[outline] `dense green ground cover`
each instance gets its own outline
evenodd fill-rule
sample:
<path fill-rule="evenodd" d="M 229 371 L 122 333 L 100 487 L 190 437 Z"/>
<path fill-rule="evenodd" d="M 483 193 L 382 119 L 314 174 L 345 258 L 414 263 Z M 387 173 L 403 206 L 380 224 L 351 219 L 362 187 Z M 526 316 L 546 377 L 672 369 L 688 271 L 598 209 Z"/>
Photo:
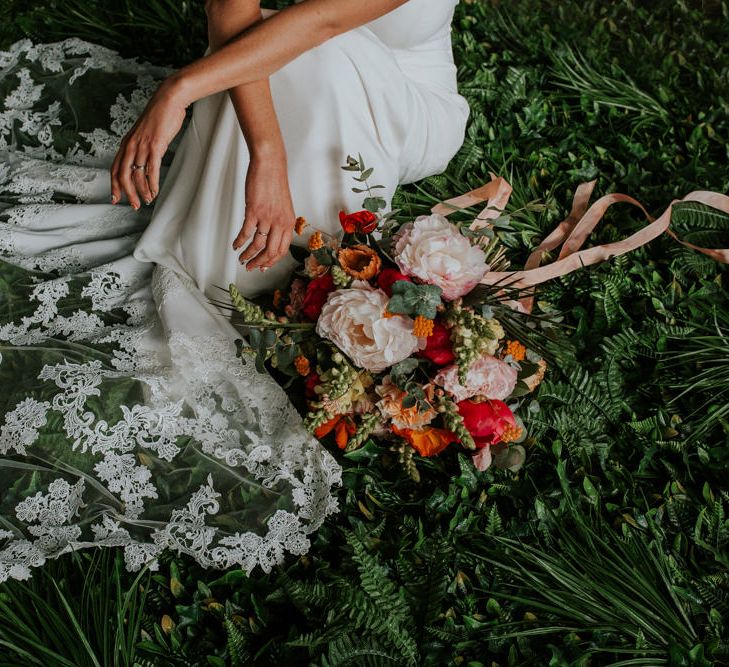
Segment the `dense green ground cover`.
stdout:
<path fill-rule="evenodd" d="M 304 665 L 729 665 L 729 301 L 725 268 L 664 238 L 637 252 L 550 284 L 539 293 L 544 308 L 562 312 L 564 340 L 538 395 L 540 409 L 531 415 L 528 462 L 518 474 L 495 470 L 477 474 L 455 451 L 418 463 L 423 481 L 415 485 L 385 448 L 372 447 L 340 459 L 345 469 L 342 510 L 317 533 L 311 553 L 265 576 L 204 571 L 187 560 L 166 558 L 157 573 L 128 576 L 117 554 L 80 554 L 47 566 L 28 583 L 0 587 L 0 664 L 91 665 Z M 515 264 L 567 213 L 576 184 L 597 177 L 596 196 L 617 190 L 637 197 L 655 215 L 673 199 L 698 188 L 728 192 L 729 6 L 725 1 L 693 6 L 681 1 L 625 2 L 518 0 L 506 3 L 463 0 L 458 10 L 454 39 L 462 89 L 472 105 L 467 141 L 446 174 L 399 192 L 397 205 L 417 213 L 433 199 L 455 195 L 486 180 L 491 170 L 513 183 L 511 228 L 502 234 Z M 22 36 L 45 41 L 74 34 L 162 64 L 184 62 L 204 49 L 201 2 L 44 0 L 32 6 L 8 0 L 0 11 L 2 47 Z M 675 227 L 696 243 L 729 248 L 729 220 L 692 205 L 676 216 Z M 633 208 L 618 205 L 610 211 L 595 241 L 617 240 L 644 223 Z"/>

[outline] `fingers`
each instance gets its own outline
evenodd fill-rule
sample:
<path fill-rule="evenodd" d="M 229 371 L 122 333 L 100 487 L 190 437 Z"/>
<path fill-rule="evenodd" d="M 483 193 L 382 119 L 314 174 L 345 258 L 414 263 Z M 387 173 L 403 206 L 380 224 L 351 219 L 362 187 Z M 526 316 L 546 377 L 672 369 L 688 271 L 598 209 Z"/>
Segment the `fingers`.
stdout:
<path fill-rule="evenodd" d="M 282 235 L 278 250 L 277 255 L 280 260 L 283 256 L 287 254 L 293 237 L 293 229 L 287 229 Z"/>
<path fill-rule="evenodd" d="M 251 271 L 257 268 L 265 270 L 275 263 L 279 258 L 278 251 L 284 230 L 279 225 L 270 229 L 268 236 L 266 238 L 266 243 L 265 250 L 260 253 L 247 264 L 247 270 Z"/>
<path fill-rule="evenodd" d="M 119 202 L 121 198 L 120 196 L 121 188 L 118 178 L 119 153 L 117 153 L 110 170 L 111 190 L 111 203 L 115 204 Z"/>
<path fill-rule="evenodd" d="M 258 227 L 258 222 L 255 216 L 245 216 L 244 224 L 233 242 L 233 249 L 236 250 L 240 249 L 253 235 Z"/>
<path fill-rule="evenodd" d="M 122 188 L 119 176 L 120 176 L 120 167 L 123 155 L 126 149 L 126 140 L 122 140 L 113 162 L 110 170 L 111 182 L 111 200 L 112 204 L 118 203 L 121 199 Z"/>
<path fill-rule="evenodd" d="M 148 149 L 144 146 L 140 146 L 137 151 L 133 161 L 132 170 L 132 181 L 136 189 L 138 196 L 148 205 L 152 202 L 152 196 L 150 190 L 146 173 L 147 163 L 149 156 Z"/>
<path fill-rule="evenodd" d="M 148 186 L 152 201 L 154 200 L 159 192 L 159 181 L 160 177 L 161 163 L 164 152 L 157 144 L 153 143 L 150 148 L 149 156 L 148 156 L 146 173 Z"/>
<path fill-rule="evenodd" d="M 268 237 L 261 234 L 255 233 L 251 242 L 238 259 L 242 263 L 247 262 L 255 257 L 261 252 L 263 251 L 266 246 Z"/>
<path fill-rule="evenodd" d="M 131 206 L 136 209 L 140 209 L 142 199 L 147 205 L 151 203 L 159 192 L 159 183 L 162 157 L 163 153 L 154 142 L 150 143 L 139 143 L 132 137 L 127 136 L 122 142 L 116 155 L 110 171 L 111 177 L 111 200 L 114 205 L 121 200 L 121 194 L 125 194 Z M 133 165 L 146 165 L 145 169 L 133 169 Z"/>
<path fill-rule="evenodd" d="M 136 141 L 130 139 L 126 142 L 117 172 L 119 181 L 124 192 L 131 206 L 137 211 L 141 206 L 140 201 L 133 179 L 132 165 L 134 164 L 137 146 Z"/>

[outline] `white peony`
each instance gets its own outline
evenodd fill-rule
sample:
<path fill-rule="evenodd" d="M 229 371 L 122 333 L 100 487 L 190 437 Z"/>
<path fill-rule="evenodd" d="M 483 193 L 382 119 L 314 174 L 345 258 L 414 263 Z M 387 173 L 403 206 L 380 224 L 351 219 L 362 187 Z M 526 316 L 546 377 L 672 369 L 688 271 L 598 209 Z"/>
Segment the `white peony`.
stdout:
<path fill-rule="evenodd" d="M 425 340 L 413 335 L 413 322 L 411 318 L 402 316 L 385 317 L 388 300 L 387 294 L 363 281 L 354 281 L 351 288 L 337 290 L 330 293 L 315 327 L 317 334 L 331 341 L 350 357 L 356 366 L 372 372 L 380 372 L 407 358 L 425 345 Z"/>
<path fill-rule="evenodd" d="M 473 361 L 466 375 L 465 385 L 459 381 L 458 372 L 458 366 L 454 364 L 440 370 L 434 379 L 435 383 L 441 386 L 452 395 L 456 402 L 463 401 L 476 395 L 480 395 L 492 400 L 506 400 L 513 392 L 516 386 L 518 373 L 516 369 L 507 363 L 495 357 L 489 355 L 485 355 Z"/>
<path fill-rule="evenodd" d="M 434 214 L 429 216 L 421 216 L 403 226 L 396 236 L 395 251 L 395 260 L 402 272 L 426 283 L 436 285 L 443 290 L 443 299 L 452 300 L 469 293 L 483 278 L 489 269 L 483 250 L 461 234 L 458 228 L 441 215 Z"/>

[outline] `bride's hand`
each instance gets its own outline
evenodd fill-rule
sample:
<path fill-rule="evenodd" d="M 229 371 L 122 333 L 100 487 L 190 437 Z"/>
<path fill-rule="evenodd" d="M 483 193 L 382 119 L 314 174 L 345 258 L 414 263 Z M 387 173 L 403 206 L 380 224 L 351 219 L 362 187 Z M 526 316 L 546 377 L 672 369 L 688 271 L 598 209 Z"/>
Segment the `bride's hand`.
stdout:
<path fill-rule="evenodd" d="M 256 156 L 251 158 L 246 177 L 245 200 L 246 204 L 244 224 L 233 243 L 233 249 L 237 251 L 249 241 L 251 242 L 238 258 L 241 263 L 247 262 L 246 270 L 251 271 L 257 268 L 263 271 L 275 264 L 286 255 L 292 239 L 295 222 L 295 216 L 289 186 L 285 153 L 274 156 Z"/>
<path fill-rule="evenodd" d="M 147 204 L 151 203 L 158 193 L 161 161 L 171 142 L 180 130 L 185 117 L 185 107 L 172 92 L 172 86 L 165 81 L 151 98 L 141 116 L 125 136 L 116 155 L 111 170 L 111 181 L 112 203 L 116 205 L 121 199 L 121 191 L 125 193 L 133 209 L 140 209 L 140 199 Z"/>

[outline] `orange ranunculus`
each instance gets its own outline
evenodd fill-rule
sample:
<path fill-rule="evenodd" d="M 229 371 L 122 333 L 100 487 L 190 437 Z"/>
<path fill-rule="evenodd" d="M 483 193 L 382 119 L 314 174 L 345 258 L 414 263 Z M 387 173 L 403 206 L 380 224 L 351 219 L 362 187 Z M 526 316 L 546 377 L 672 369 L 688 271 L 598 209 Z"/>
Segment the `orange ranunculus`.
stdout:
<path fill-rule="evenodd" d="M 372 232 L 376 229 L 378 222 L 377 216 L 368 210 L 363 210 L 358 212 L 347 214 L 342 211 L 339 214 L 340 223 L 343 229 L 347 233 L 363 233 L 368 234 Z"/>
<path fill-rule="evenodd" d="M 421 456 L 426 457 L 434 456 L 438 454 L 442 451 L 450 444 L 457 441 L 457 436 L 449 430 L 432 427 L 427 427 L 415 430 L 409 429 L 399 429 L 393 425 L 392 429 L 394 433 L 405 439 Z"/>
<path fill-rule="evenodd" d="M 356 432 L 356 426 L 350 416 L 346 415 L 337 415 L 317 428 L 314 434 L 316 438 L 321 440 L 334 430 L 335 442 L 340 449 L 345 449 L 351 436 Z"/>
<path fill-rule="evenodd" d="M 341 267 L 345 273 L 355 279 L 362 280 L 369 280 L 375 277 L 381 269 L 381 259 L 373 249 L 365 245 L 357 245 L 340 249 L 338 253 L 338 260 Z"/>

